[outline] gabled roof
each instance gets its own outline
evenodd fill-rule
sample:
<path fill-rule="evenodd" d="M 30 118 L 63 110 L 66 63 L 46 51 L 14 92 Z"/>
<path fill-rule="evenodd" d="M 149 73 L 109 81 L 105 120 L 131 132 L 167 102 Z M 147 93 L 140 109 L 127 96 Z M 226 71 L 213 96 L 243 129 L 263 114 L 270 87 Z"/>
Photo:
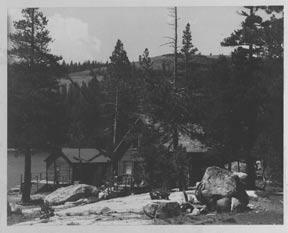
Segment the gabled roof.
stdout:
<path fill-rule="evenodd" d="M 128 136 L 135 130 L 135 128 L 141 121 L 140 117 L 139 119 L 138 117 L 130 128 L 122 138 L 120 142 L 118 144 L 114 149 L 113 151 L 113 155 L 115 159 L 120 159 L 129 148 L 133 140 L 130 140 L 132 139 Z"/>
<path fill-rule="evenodd" d="M 62 152 L 65 157 L 72 163 L 78 163 L 80 162 L 85 163 L 89 162 L 90 163 L 105 163 L 111 160 L 110 159 L 107 155 L 105 155 L 99 150 L 95 148 L 62 148 L 61 152 Z"/>
<path fill-rule="evenodd" d="M 70 163 L 106 163 L 110 161 L 110 159 L 106 152 L 95 148 L 62 148 L 61 151 L 56 152 L 52 154 L 47 158 L 45 160 L 48 166 L 56 159 L 60 157 L 62 157 L 68 161 Z"/>
<path fill-rule="evenodd" d="M 159 122 L 153 123 L 153 120 L 148 116 L 143 114 L 139 114 L 138 118 L 137 118 L 132 126 L 126 133 L 122 139 L 119 143 L 115 148 L 113 152 L 116 157 L 116 158 L 121 159 L 124 154 L 128 151 L 131 145 L 132 141 L 128 136 L 135 128 L 140 123 L 144 124 L 146 126 L 152 126 L 155 130 L 156 128 L 160 129 L 161 127 L 161 123 Z M 192 139 L 188 136 L 182 133 L 179 133 L 178 144 L 182 146 L 182 147 L 186 149 L 186 152 L 195 154 L 196 153 L 203 153 L 209 151 L 209 148 L 198 140 L 196 139 Z M 190 131 L 196 134 L 202 135 L 204 134 L 204 130 L 203 129 L 200 125 L 196 124 L 187 124 L 186 128 Z M 172 142 L 172 141 L 169 141 L 163 144 L 167 149 Z"/>

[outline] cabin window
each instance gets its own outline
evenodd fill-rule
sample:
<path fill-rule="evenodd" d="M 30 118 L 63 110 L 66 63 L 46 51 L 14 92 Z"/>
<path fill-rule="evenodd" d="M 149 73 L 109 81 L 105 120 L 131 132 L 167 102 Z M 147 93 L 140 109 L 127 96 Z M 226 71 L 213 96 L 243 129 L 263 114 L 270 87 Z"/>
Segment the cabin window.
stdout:
<path fill-rule="evenodd" d="M 132 175 L 132 162 L 128 161 L 124 161 L 126 162 L 123 162 L 123 174 L 128 175 Z"/>

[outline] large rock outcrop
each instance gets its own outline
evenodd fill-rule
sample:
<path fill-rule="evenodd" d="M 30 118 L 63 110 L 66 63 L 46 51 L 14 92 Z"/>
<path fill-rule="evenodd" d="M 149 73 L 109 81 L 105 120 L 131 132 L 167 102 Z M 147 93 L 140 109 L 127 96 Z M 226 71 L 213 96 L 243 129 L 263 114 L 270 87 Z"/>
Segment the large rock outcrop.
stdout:
<path fill-rule="evenodd" d="M 243 209 L 248 205 L 249 199 L 243 185 L 238 176 L 229 171 L 228 170 L 213 166 L 207 168 L 203 177 L 201 181 L 198 185 L 196 189 L 196 196 L 198 200 L 202 203 L 207 205 L 211 209 L 215 209 L 221 211 L 230 211 Z"/>
<path fill-rule="evenodd" d="M 44 198 L 44 203 L 48 204 L 49 205 L 58 205 L 63 204 L 66 202 L 73 202 L 78 200 L 82 198 L 94 196 L 98 196 L 99 190 L 94 186 L 83 184 L 76 184 L 78 185 L 73 185 L 65 187 L 60 188 L 48 195 Z"/>

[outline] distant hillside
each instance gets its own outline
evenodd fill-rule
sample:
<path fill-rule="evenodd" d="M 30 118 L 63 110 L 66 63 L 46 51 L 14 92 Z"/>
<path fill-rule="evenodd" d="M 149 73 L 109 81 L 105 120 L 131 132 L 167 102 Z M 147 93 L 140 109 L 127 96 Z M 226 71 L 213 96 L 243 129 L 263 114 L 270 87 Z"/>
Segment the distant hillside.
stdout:
<path fill-rule="evenodd" d="M 157 70 L 161 70 L 164 64 L 167 70 L 173 70 L 174 56 L 173 54 L 166 54 L 164 55 L 153 57 L 151 58 L 152 62 L 153 66 L 152 64 L 153 69 Z M 93 78 L 93 75 L 91 74 L 91 70 L 85 70 L 78 72 L 70 73 L 69 76 L 72 80 L 80 86 L 84 83 L 88 84 Z M 220 55 L 205 56 L 203 55 L 193 55 L 190 62 L 197 65 L 206 66 L 212 64 Z M 99 82 L 100 81 L 104 78 L 104 72 L 106 71 L 107 67 L 104 66 L 104 67 L 92 69 Z M 63 78 L 59 80 L 60 84 L 60 85 L 64 85 L 68 86 L 70 85 L 70 81 L 64 78 Z M 181 63 L 184 59 L 179 55 L 178 61 Z M 138 69 L 140 66 L 139 62 L 134 62 L 135 65 Z"/>
<path fill-rule="evenodd" d="M 93 78 L 93 76 L 91 72 L 91 70 L 83 70 L 85 71 L 81 71 L 68 74 L 69 77 L 76 83 L 80 86 L 84 83 L 87 85 Z M 102 68 L 97 68 L 93 69 L 93 72 L 98 76 L 96 76 L 98 81 L 102 81 L 104 77 L 103 73 L 106 69 L 106 67 L 100 67 Z M 61 78 L 59 81 L 60 85 L 64 85 L 67 87 L 69 86 L 71 82 L 67 79 L 65 78 Z"/>
<path fill-rule="evenodd" d="M 169 65 L 173 67 L 174 59 L 174 55 L 172 54 L 169 54 L 165 55 L 158 56 L 151 58 L 151 59 L 153 63 L 153 68 L 156 69 L 162 69 L 162 65 L 163 63 L 169 66 Z M 191 57 L 190 63 L 202 65 L 206 65 L 211 64 L 214 60 L 218 58 L 220 56 L 207 56 L 199 55 L 195 55 Z M 180 55 L 179 54 L 178 61 L 179 63 L 183 62 L 183 57 Z"/>
<path fill-rule="evenodd" d="M 167 69 L 173 69 L 174 59 L 174 54 L 164 54 L 166 55 L 156 56 L 151 58 L 153 64 L 152 68 L 157 70 L 162 69 L 163 63 Z M 190 61 L 191 63 L 201 65 L 208 65 L 215 61 L 221 55 L 213 55 L 209 56 L 201 55 L 193 55 Z M 179 63 L 183 62 L 183 59 L 181 55 L 179 55 L 178 59 Z M 135 62 L 136 67 L 138 67 L 140 66 L 139 62 Z"/>

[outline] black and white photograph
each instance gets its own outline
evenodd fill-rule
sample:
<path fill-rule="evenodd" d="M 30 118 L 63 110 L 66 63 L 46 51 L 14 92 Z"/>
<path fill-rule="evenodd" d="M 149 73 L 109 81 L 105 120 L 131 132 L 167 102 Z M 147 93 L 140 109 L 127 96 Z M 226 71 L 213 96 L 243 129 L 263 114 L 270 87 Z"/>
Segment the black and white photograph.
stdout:
<path fill-rule="evenodd" d="M 230 5 L 183 5 L 178 3 L 156 6 L 140 5 L 78 6 L 62 6 L 44 7 L 31 4 L 26 6 L 6 8 L 7 27 L 7 46 L 5 50 L 5 68 L 7 72 L 6 94 L 7 102 L 7 121 L 2 124 L 7 128 L 6 147 L 2 155 L 7 157 L 4 187 L 5 204 L 1 212 L 7 213 L 6 224 L 9 229 L 27 225 L 29 232 L 39 226 L 65 226 L 68 232 L 71 226 L 106 226 L 191 225 L 225 225 L 284 225 L 285 162 L 284 155 L 284 42 L 287 38 L 284 32 L 284 3 L 276 4 L 258 3 Z"/>

